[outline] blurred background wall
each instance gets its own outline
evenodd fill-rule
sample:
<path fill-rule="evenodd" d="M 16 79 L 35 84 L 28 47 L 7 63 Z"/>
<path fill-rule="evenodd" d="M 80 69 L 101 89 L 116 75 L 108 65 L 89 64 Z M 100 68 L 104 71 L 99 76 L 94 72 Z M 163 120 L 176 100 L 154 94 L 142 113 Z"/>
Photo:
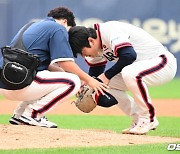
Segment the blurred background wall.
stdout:
<path fill-rule="evenodd" d="M 149 0 L 151 1 L 143 0 L 0 0 L 0 47 L 9 44 L 13 37 L 22 26 L 31 20 L 39 20 L 45 17 L 50 10 L 58 6 L 64 6 L 70 8 L 74 13 L 76 17 L 77 25 L 83 25 L 88 27 L 93 26 L 94 23 L 103 22 L 110 20 L 126 21 L 133 24 L 143 28 L 144 29 L 160 41 L 164 45 L 175 55 L 178 60 L 178 66 L 180 66 L 180 0 Z M 88 70 L 87 66 L 82 58 L 78 57 L 76 60 L 83 70 L 87 71 Z M 176 77 L 180 77 L 180 69 L 179 67 Z M 110 64 L 108 67 L 112 65 Z"/>

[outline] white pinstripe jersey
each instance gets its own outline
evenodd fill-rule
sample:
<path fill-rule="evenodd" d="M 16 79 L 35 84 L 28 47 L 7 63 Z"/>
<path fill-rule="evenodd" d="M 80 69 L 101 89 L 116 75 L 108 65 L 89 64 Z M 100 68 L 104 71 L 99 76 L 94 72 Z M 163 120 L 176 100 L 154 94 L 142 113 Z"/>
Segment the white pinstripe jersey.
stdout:
<path fill-rule="evenodd" d="M 108 61 L 112 61 L 116 62 L 118 59 L 117 54 L 117 50 L 120 48 L 128 46 L 132 46 L 134 49 L 137 55 L 137 57 L 136 61 L 139 61 L 153 58 L 158 56 L 166 52 L 168 52 L 167 51 L 163 45 L 149 34 L 145 31 L 142 29 L 130 24 L 116 21 L 110 21 L 105 23 L 95 24 L 95 28 L 98 32 L 101 41 L 101 45 L 103 52 L 99 53 L 99 56 L 94 58 L 89 57 L 85 57 L 87 63 L 91 66 L 98 66 L 103 64 L 107 62 Z"/>

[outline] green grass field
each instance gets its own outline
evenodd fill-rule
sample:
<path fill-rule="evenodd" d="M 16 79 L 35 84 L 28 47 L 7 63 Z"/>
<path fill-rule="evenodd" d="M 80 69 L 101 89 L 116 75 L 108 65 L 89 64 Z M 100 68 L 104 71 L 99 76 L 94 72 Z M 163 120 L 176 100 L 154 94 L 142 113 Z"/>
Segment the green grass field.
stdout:
<path fill-rule="evenodd" d="M 180 98 L 180 78 L 176 78 L 170 82 L 167 83 L 163 85 L 155 87 L 150 87 L 149 90 L 150 95 L 152 98 L 165 99 L 167 98 L 178 99 Z"/>
<path fill-rule="evenodd" d="M 163 144 L 155 144 L 141 145 L 121 146 L 101 147 L 85 148 L 87 147 L 81 148 L 62 148 L 40 149 L 32 149 L 10 150 L 0 150 L 0 153 L 7 154 L 20 154 L 27 153 L 25 154 L 34 153 L 34 154 L 41 153 L 46 154 L 50 153 L 73 154 L 117 154 L 145 154 L 163 154 L 176 153 L 180 152 L 180 151 L 167 151 L 167 143 Z M 72 129 L 78 130 L 81 129 L 95 129 L 112 130 L 118 133 L 123 129 L 130 125 L 131 121 L 130 117 L 124 116 L 103 116 L 87 115 L 89 114 L 81 116 L 79 115 L 47 115 L 48 119 L 58 124 L 59 128 Z M 147 135 L 152 136 L 164 136 L 175 137 L 180 138 L 180 117 L 158 117 L 160 125 L 156 131 L 152 131 Z M 180 92 L 180 79 L 174 79 L 173 81 L 166 84 L 162 86 L 150 88 L 150 95 L 154 98 L 168 98 L 179 99 L 180 97 L 179 90 Z M 7 124 L 10 117 L 10 115 L 0 115 L 0 124 Z M 0 98 L 3 99 L 3 97 Z"/>
<path fill-rule="evenodd" d="M 148 144 L 150 145 L 139 145 L 133 146 L 135 145 L 129 146 L 116 146 L 102 147 L 84 148 L 60 148 L 42 149 L 31 149 L 13 150 L 0 150 L 0 153 L 5 154 L 44 154 L 170 154 L 171 152 L 174 153 L 178 153 L 178 151 L 168 151 L 167 148 L 167 144 L 156 144 L 152 145 Z"/>

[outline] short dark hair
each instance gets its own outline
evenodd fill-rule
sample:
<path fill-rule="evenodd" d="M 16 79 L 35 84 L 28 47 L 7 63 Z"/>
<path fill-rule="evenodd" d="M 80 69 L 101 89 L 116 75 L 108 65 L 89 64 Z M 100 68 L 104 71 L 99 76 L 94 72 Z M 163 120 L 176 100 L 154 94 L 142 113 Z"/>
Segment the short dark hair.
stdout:
<path fill-rule="evenodd" d="M 52 17 L 56 19 L 66 19 L 67 21 L 67 25 L 70 26 L 74 26 L 76 25 L 75 20 L 75 18 L 73 12 L 68 9 L 69 8 L 63 7 L 59 7 L 55 8 L 51 10 L 50 11 L 47 16 L 50 17 Z"/>
<path fill-rule="evenodd" d="M 95 39 L 97 38 L 96 30 L 92 28 L 87 28 L 83 26 L 76 26 L 71 28 L 70 29 L 68 33 L 69 33 L 69 42 L 73 52 L 74 57 L 77 57 L 77 54 L 82 54 L 82 48 L 87 47 L 91 48 L 89 43 L 88 38 L 91 37 Z"/>

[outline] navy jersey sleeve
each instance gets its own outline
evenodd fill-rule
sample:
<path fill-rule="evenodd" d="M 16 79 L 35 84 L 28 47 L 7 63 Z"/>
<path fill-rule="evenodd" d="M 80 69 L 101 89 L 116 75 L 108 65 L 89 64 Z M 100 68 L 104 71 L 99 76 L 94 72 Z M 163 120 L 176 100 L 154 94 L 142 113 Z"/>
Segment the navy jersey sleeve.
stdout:
<path fill-rule="evenodd" d="M 119 48 L 117 51 L 117 55 L 119 58 L 117 62 L 110 68 L 106 71 L 105 72 L 105 76 L 109 79 L 110 79 L 119 73 L 120 73 L 122 69 L 126 66 L 131 64 L 136 60 L 137 56 L 137 55 L 135 51 L 132 47 L 122 47 L 124 48 Z"/>
<path fill-rule="evenodd" d="M 89 70 L 88 74 L 91 76 L 97 77 L 102 73 L 103 73 L 105 69 L 105 65 L 101 65 L 103 66 L 90 67 Z"/>
<path fill-rule="evenodd" d="M 51 63 L 57 62 L 59 61 L 74 60 L 73 58 L 73 54 L 71 48 L 69 44 L 68 38 L 68 34 L 66 30 L 60 29 L 59 30 L 55 32 L 53 36 L 51 36 L 49 43 L 50 53 L 51 59 Z"/>

